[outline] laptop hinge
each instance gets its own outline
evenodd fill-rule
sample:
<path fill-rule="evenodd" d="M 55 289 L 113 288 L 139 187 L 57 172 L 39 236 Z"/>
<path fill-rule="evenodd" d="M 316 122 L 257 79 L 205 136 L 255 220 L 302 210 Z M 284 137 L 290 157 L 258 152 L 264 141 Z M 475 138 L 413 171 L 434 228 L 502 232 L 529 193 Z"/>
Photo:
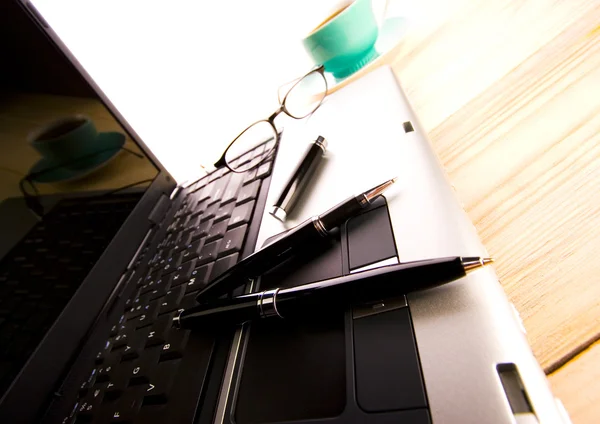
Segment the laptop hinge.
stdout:
<path fill-rule="evenodd" d="M 149 221 L 155 224 L 160 224 L 169 208 L 171 201 L 169 197 L 165 194 L 161 194 L 160 198 L 158 200 L 150 213 L 148 217 Z"/>
<path fill-rule="evenodd" d="M 180 192 L 182 188 L 180 185 L 177 185 L 171 193 L 169 197 L 170 200 L 174 200 Z"/>

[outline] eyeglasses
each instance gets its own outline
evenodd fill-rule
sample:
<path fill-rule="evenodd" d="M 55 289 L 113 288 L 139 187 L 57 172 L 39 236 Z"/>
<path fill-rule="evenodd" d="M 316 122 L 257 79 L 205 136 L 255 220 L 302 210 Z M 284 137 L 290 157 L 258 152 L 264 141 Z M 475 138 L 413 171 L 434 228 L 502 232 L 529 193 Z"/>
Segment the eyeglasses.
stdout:
<path fill-rule="evenodd" d="M 239 134 L 228 146 L 221 157 L 214 165 L 217 168 L 225 166 L 235 173 L 245 172 L 258 166 L 271 156 L 278 140 L 279 134 L 274 124 L 274 120 L 279 114 L 283 113 L 295 119 L 302 119 L 315 112 L 322 103 L 327 94 L 327 83 L 324 73 L 324 66 L 321 65 L 293 82 L 290 88 L 280 101 L 279 108 L 266 119 L 258 121 L 252 124 Z"/>

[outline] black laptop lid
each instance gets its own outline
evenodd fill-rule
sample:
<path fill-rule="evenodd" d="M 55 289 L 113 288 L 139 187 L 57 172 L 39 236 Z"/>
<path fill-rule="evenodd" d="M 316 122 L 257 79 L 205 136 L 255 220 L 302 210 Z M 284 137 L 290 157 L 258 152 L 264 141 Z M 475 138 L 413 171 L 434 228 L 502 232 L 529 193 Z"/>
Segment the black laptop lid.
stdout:
<path fill-rule="evenodd" d="M 175 183 L 151 156 L 118 122 L 84 78 L 17 4 L 9 1 L 0 4 L 0 191 L 0 422 L 8 409 L 13 414 L 18 405 L 26 400 L 24 415 L 41 408 L 74 357 L 87 332 L 151 224 L 146 217 L 159 197 L 167 198 Z"/>

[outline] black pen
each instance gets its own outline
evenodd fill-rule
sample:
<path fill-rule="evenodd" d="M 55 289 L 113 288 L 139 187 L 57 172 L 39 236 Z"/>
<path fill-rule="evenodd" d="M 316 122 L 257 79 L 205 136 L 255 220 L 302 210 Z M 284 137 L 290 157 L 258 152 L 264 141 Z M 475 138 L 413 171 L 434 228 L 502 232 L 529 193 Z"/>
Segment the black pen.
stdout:
<path fill-rule="evenodd" d="M 492 262 L 491 258 L 471 257 L 447 257 L 387 266 L 290 288 L 278 288 L 240 296 L 229 299 L 218 299 L 181 312 L 172 321 L 177 328 L 197 328 L 211 326 L 231 326 L 251 320 L 274 317 L 283 318 L 298 318 L 346 306 L 353 301 L 367 302 L 378 301 L 420 290 L 436 287 L 453 281 Z"/>
<path fill-rule="evenodd" d="M 327 142 L 324 137 L 318 136 L 316 140 L 310 145 L 305 154 L 292 174 L 289 180 L 286 184 L 278 199 L 273 206 L 270 212 L 271 215 L 282 222 L 286 220 L 287 214 L 292 211 L 304 189 L 322 160 L 327 148 Z"/>
<path fill-rule="evenodd" d="M 200 303 L 208 297 L 217 297 L 223 293 L 227 293 L 252 278 L 258 277 L 293 256 L 302 252 L 313 249 L 325 240 L 329 239 L 330 232 L 342 224 L 369 204 L 395 182 L 396 178 L 384 182 L 365 192 L 347 199 L 322 214 L 312 217 L 288 231 L 285 235 L 268 245 L 245 258 L 213 280 L 198 294 L 197 298 Z"/>

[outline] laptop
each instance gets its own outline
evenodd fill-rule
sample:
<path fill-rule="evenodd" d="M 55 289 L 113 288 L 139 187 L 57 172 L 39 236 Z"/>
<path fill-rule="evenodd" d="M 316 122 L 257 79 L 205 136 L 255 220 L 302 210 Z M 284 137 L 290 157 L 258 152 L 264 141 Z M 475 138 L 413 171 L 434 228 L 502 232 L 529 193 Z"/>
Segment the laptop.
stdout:
<path fill-rule="evenodd" d="M 228 332 L 205 329 L 184 332 L 170 327 L 176 311 L 194 306 L 196 294 L 208 281 L 295 224 L 390 177 L 399 176 L 398 187 L 342 226 L 336 238 L 316 257 L 289 263 L 261 277 L 260 288 L 290 286 L 392 263 L 443 256 L 486 254 L 472 225 L 458 203 L 430 145 L 392 71 L 384 67 L 332 95 L 308 121 L 287 123 L 268 165 L 237 176 L 221 168 L 188 183 L 178 184 L 103 94 L 30 4 L 13 9 L 3 31 L 13 29 L 11 44 L 30 47 L 11 50 L 10 67 L 3 69 L 0 99 L 0 173 L 0 369 L 0 423 L 347 423 L 432 423 L 565 423 L 569 419 L 550 391 L 544 375 L 531 352 L 514 309 L 507 300 L 492 269 L 479 271 L 446 287 L 386 300 L 374 310 L 373 305 L 353 304 L 342 314 L 296 321 L 274 320 L 248 324 Z M 100 134 L 119 133 L 123 140 L 113 152 L 89 166 L 38 175 L 25 196 L 18 185 L 43 159 L 26 143 L 30 133 L 56 119 L 72 116 L 89 116 Z M 294 213 L 284 225 L 267 213 L 310 139 L 322 133 L 329 142 L 327 157 Z M 33 47 L 52 65 L 30 73 Z"/>

